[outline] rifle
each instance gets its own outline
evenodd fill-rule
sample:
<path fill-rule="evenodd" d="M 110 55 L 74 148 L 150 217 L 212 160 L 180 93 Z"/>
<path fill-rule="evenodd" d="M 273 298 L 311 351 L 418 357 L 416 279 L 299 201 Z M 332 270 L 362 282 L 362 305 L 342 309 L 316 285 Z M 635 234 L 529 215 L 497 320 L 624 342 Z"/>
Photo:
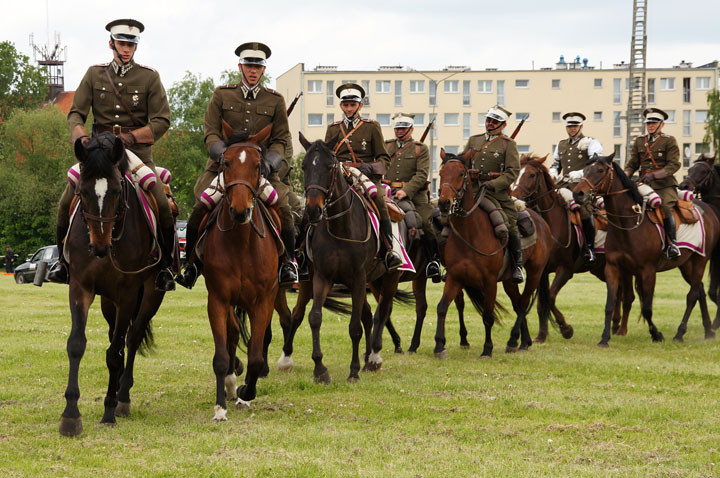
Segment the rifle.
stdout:
<path fill-rule="evenodd" d="M 295 106 L 299 99 L 303 94 L 302 90 L 300 93 L 298 93 L 289 106 L 287 110 L 287 116 L 290 116 Z"/>
<path fill-rule="evenodd" d="M 424 143 L 425 140 L 430 130 L 431 130 L 436 119 L 437 118 L 433 118 L 426 127 L 420 139 L 420 143 Z"/>
<path fill-rule="evenodd" d="M 529 115 L 530 114 L 526 115 L 525 116 L 517 126 L 516 128 L 510 137 L 511 139 L 515 139 L 515 138 L 518 134 L 524 123 L 527 119 L 528 119 Z"/>

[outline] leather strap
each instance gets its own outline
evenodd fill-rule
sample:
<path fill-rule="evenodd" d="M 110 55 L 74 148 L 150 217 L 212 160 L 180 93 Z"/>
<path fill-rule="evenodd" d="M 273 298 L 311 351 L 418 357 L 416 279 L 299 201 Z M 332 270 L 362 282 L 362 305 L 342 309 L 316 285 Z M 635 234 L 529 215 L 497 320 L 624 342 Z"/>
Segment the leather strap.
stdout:
<path fill-rule="evenodd" d="M 97 133 L 110 132 L 116 136 L 118 136 L 123 133 L 129 133 L 140 128 L 141 127 L 127 127 L 116 125 L 108 127 L 104 126 L 97 126 L 97 124 L 94 128 Z"/>
<path fill-rule="evenodd" d="M 498 135 L 497 137 L 490 141 L 483 144 L 481 148 L 474 153 L 470 161 L 470 165 L 471 167 L 475 159 L 478 154 L 486 149 L 495 142 L 504 137 L 503 135 Z"/>
<path fill-rule="evenodd" d="M 646 152 L 641 161 L 641 162 L 648 158 L 649 156 L 649 158 L 655 167 L 657 169 L 661 169 L 660 168 L 654 159 L 653 155 L 652 154 L 651 149 L 657 142 L 660 138 L 661 137 L 659 134 L 658 136 L 651 144 L 647 142 L 645 142 L 645 146 Z"/>
<path fill-rule="evenodd" d="M 106 76 L 109 82 L 116 97 L 119 101 L 125 110 L 129 115 L 135 125 L 141 125 L 141 123 L 135 115 L 131 111 L 129 107 L 124 100 L 117 89 L 111 77 L 109 72 L 110 66 L 108 65 L 105 69 Z"/>
<path fill-rule="evenodd" d="M 410 141 L 409 142 L 404 145 L 404 146 L 393 153 L 394 154 L 390 157 L 390 161 L 392 161 L 394 159 L 401 153 L 405 150 L 409 148 L 415 142 Z"/>
<path fill-rule="evenodd" d="M 342 121 L 341 121 L 339 125 L 341 132 L 344 136 L 338 143 L 334 149 L 334 153 L 337 154 L 342 144 L 346 144 L 349 151 L 353 160 L 354 165 L 360 164 L 349 142 L 345 141 L 363 124 L 361 120 L 350 132 L 346 133 Z"/>

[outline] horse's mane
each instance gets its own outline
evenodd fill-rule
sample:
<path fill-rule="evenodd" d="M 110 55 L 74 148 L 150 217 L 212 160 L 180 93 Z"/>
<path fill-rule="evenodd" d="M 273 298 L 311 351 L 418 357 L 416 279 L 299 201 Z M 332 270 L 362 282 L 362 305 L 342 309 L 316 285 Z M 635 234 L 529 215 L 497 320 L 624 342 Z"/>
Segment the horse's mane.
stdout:
<path fill-rule="evenodd" d="M 547 167 L 544 164 L 546 157 L 535 156 L 526 154 L 522 154 L 520 159 L 521 167 L 529 164 L 531 166 L 536 168 L 544 177 L 545 181 L 548 185 L 550 189 L 557 189 L 557 186 L 555 182 L 552 178 Z"/>
<path fill-rule="evenodd" d="M 112 152 L 115 142 L 120 140 L 110 133 L 106 132 L 91 138 L 86 147 L 87 156 L 80 169 L 80 177 L 85 180 L 106 177 L 112 177 L 116 166 L 112 161 Z M 117 163 L 117 167 L 123 176 L 129 169 L 127 154 L 123 154 L 121 160 Z"/>
<path fill-rule="evenodd" d="M 630 194 L 632 198 L 637 204 L 642 205 L 643 199 L 637 188 L 637 184 L 628 177 L 618 163 L 610 159 L 609 162 L 615 173 L 620 180 L 623 187 L 628 189 Z M 602 157 L 601 160 L 608 160 L 608 157 Z"/>
<path fill-rule="evenodd" d="M 307 158 L 310 152 L 318 151 L 321 155 L 324 154 L 330 157 L 334 157 L 334 152 L 330 148 L 324 141 L 320 140 L 316 140 L 308 147 L 306 153 L 305 158 Z"/>
<path fill-rule="evenodd" d="M 238 143 L 247 142 L 249 138 L 248 132 L 242 131 L 241 132 L 235 133 L 228 139 L 224 141 L 225 146 L 229 146 L 233 144 Z"/>

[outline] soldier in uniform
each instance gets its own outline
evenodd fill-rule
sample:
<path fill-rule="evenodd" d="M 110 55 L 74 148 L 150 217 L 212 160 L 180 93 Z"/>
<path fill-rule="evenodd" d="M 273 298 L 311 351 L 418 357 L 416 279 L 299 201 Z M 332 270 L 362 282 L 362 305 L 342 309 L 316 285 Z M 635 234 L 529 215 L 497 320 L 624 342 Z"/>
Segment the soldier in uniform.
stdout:
<path fill-rule="evenodd" d="M 360 112 L 365 94 L 364 89 L 357 84 L 347 83 L 336 88 L 336 94 L 340 101 L 340 105 L 344 118 L 328 126 L 324 142 L 331 144 L 336 144 L 334 151 L 338 160 L 345 163 L 356 167 L 370 179 L 374 182 L 378 189 L 378 193 L 374 198 L 374 202 L 380 214 L 381 246 L 381 255 L 384 251 L 385 264 L 389 271 L 396 269 L 403 263 L 401 257 L 392 250 L 392 231 L 390 219 L 380 183 L 390 160 L 385 147 L 380 125 L 375 121 L 369 119 L 361 118 Z"/>
<path fill-rule="evenodd" d="M 640 168 L 640 182 L 647 184 L 661 197 L 664 216 L 664 226 L 668 241 L 666 252 L 670 259 L 675 260 L 681 255 L 676 242 L 676 226 L 672 210 L 678 201 L 677 182 L 673 174 L 681 168 L 679 149 L 675 138 L 662 133 L 663 121 L 668 118 L 667 113 L 658 108 L 648 108 L 642 113 L 645 119 L 647 134 L 637 137 L 633 144 L 631 155 L 625 166 L 625 172 L 629 177 Z"/>
<path fill-rule="evenodd" d="M 561 174 L 565 182 L 563 187 L 572 190 L 579 183 L 583 176 L 583 170 L 589 159 L 596 154 L 600 156 L 604 153 L 600 142 L 593 138 L 582 135 L 583 123 L 586 118 L 581 112 L 570 112 L 561 116 L 565 121 L 568 138 L 559 141 L 555 149 L 553 162 L 549 172 L 556 182 Z M 592 212 L 592 203 L 588 201 L 581 206 L 580 212 L 582 228 L 584 239 L 584 259 L 592 265 L 596 259 L 594 249 L 595 231 Z"/>
<path fill-rule="evenodd" d="M 133 58 L 139 42 L 139 35 L 144 29 L 143 23 L 130 19 L 120 19 L 107 24 L 106 28 L 110 33 L 109 47 L 113 52 L 113 60 L 109 63 L 91 66 L 87 71 L 75 93 L 68 117 L 72 143 L 80 138 L 85 145 L 90 138 L 84 126 L 91 108 L 94 117 L 93 134 L 112 132 L 122 141 L 126 148 L 134 153 L 150 168 L 155 172 L 152 156 L 152 145 L 168 130 L 170 123 L 170 110 L 166 94 L 158 73 L 152 68 L 135 63 Z M 158 289 L 168 291 L 176 289 L 170 269 L 175 238 L 174 221 L 161 181 L 151 191 L 159 207 L 159 239 L 163 260 L 155 284 Z M 69 226 L 69 207 L 75 191 L 68 184 L 59 203 L 57 223 L 57 241 L 60 259 L 48 274 L 50 280 L 63 283 L 68 282 L 68 270 L 63 258 L 63 242 Z"/>
<path fill-rule="evenodd" d="M 236 133 L 243 132 L 253 135 L 272 123 L 271 135 L 263 146 L 263 173 L 277 192 L 282 225 L 281 237 L 286 251 L 279 269 L 279 283 L 283 287 L 297 282 L 297 268 L 295 264 L 295 231 L 292 213 L 288 201 L 288 185 L 281 181 L 278 172 L 292 155 L 292 148 L 285 102 L 281 94 L 260 84 L 267 60 L 271 54 L 270 47 L 258 42 L 240 44 L 234 52 L 239 58 L 239 69 L 242 75 L 242 83 L 225 85 L 216 88 L 206 110 L 204 122 L 205 136 L 204 140 L 209 152 L 206 169 L 197 180 L 194 190 L 196 201 L 188 221 L 186 251 L 192 251 L 198 238 L 200 223 L 206 211 L 198 198 L 218 174 L 220 165 L 219 161 L 225 148 L 222 131 L 222 120 L 226 121 Z M 200 260 L 191 259 L 183 274 L 178 277 L 178 283 L 191 289 L 200 273 Z"/>
<path fill-rule="evenodd" d="M 414 128 L 414 115 L 399 113 L 394 118 L 394 131 L 396 138 L 385 141 L 386 150 L 390 156 L 390 164 L 384 182 L 390 185 L 393 196 L 403 210 L 413 218 L 416 211 L 421 220 L 420 239 L 424 249 L 428 262 L 425 275 L 435 282 L 440 282 L 440 267 L 437 241 L 432 222 L 433 207 L 429 204 L 427 182 L 430 166 L 430 160 L 428 148 L 425 144 L 413 140 L 412 135 Z"/>
<path fill-rule="evenodd" d="M 486 132 L 482 134 L 471 136 L 464 150 L 463 154 L 472 149 L 471 168 L 479 171 L 481 186 L 486 188 L 486 196 L 500 207 L 507 223 L 509 235 L 508 240 L 508 249 L 512 262 L 511 278 L 513 282 L 520 283 L 524 281 L 524 277 L 522 269 L 522 253 L 519 232 L 517 226 L 517 211 L 509 193 L 509 188 L 517 178 L 520 169 L 519 156 L 515 141 L 502 133 L 507 124 L 507 119 L 511 113 L 498 105 L 490 108 L 485 119 Z"/>

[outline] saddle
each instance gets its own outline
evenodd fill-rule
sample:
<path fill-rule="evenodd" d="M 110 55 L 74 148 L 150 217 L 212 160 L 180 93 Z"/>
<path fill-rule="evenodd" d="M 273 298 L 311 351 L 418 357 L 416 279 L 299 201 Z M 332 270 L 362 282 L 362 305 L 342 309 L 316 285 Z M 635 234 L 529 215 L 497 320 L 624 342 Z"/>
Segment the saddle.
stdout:
<path fill-rule="evenodd" d="M 594 220 L 595 229 L 601 231 L 607 231 L 608 227 L 607 217 L 605 209 L 598 209 L 596 213 L 592 215 Z M 571 223 L 579 228 L 582 228 L 581 216 L 579 210 L 568 210 L 570 217 Z"/>
<path fill-rule="evenodd" d="M 673 207 L 673 215 L 678 226 L 681 224 L 693 224 L 699 221 L 699 218 L 692 202 L 683 200 L 678 200 L 677 204 Z M 664 220 L 665 216 L 662 208 L 648 209 L 648 215 L 651 220 L 656 223 L 660 223 Z"/>

